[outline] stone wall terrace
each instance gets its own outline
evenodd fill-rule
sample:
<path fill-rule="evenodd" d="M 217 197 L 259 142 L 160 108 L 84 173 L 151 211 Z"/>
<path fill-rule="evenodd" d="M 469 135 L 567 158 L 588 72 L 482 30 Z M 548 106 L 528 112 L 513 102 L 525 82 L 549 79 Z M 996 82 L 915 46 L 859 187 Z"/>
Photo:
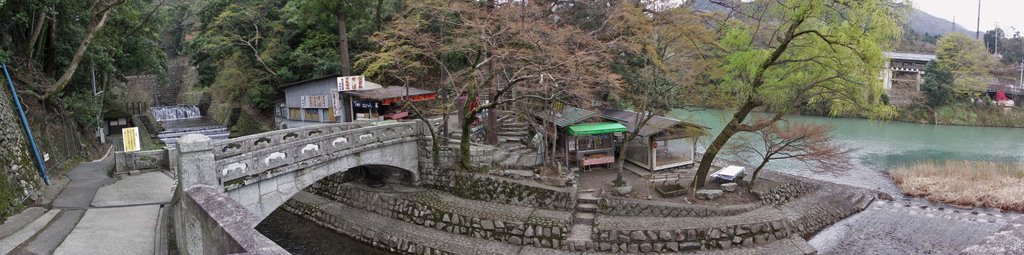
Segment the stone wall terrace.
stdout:
<path fill-rule="evenodd" d="M 570 212 L 554 211 L 471 200 L 458 198 L 450 194 L 437 191 L 420 189 L 400 192 L 365 187 L 361 185 L 341 182 L 340 177 L 332 176 L 312 185 L 307 191 L 321 197 L 337 201 L 352 207 L 398 220 L 442 231 L 483 239 L 493 240 L 518 245 L 535 245 L 546 248 L 557 248 L 568 234 L 571 221 Z"/>
<path fill-rule="evenodd" d="M 686 204 L 656 201 L 652 201 L 612 197 L 605 197 L 599 203 L 599 211 L 602 215 L 617 216 L 661 217 L 716 217 L 736 215 L 754 210 L 762 206 L 762 202 L 735 205 L 715 206 Z"/>
<path fill-rule="evenodd" d="M 458 157 L 456 146 L 447 146 L 442 148 L 441 157 L 441 164 L 438 168 L 433 165 L 433 158 L 431 142 L 429 138 L 419 140 L 419 160 L 421 184 L 428 187 L 451 193 L 462 198 L 527 207 L 533 207 L 551 210 L 572 211 L 576 203 L 575 187 L 557 187 L 540 184 L 531 181 L 519 180 L 480 173 L 455 171 Z M 486 146 L 472 148 L 471 153 L 471 161 L 474 166 L 489 166 L 492 162 L 493 147 Z"/>
<path fill-rule="evenodd" d="M 661 217 L 599 217 L 595 224 L 594 240 L 598 251 L 607 252 L 671 252 L 716 249 L 725 249 L 742 246 L 746 247 L 788 238 L 791 230 L 788 219 L 777 210 L 770 208 L 762 208 L 743 215 L 704 218 L 706 217 L 669 218 Z"/>

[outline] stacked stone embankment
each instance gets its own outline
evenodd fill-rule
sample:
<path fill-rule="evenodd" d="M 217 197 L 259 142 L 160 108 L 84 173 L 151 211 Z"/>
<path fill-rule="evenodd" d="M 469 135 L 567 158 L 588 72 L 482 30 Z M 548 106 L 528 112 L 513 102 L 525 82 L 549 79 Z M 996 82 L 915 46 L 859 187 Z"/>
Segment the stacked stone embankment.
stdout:
<path fill-rule="evenodd" d="M 342 177 L 331 176 L 306 189 L 311 193 L 346 205 L 353 208 L 365 210 L 379 215 L 428 228 L 475 238 L 498 241 L 516 245 L 532 245 L 545 248 L 558 248 L 569 232 L 569 212 L 538 209 L 463 199 L 445 192 L 423 189 L 401 192 L 370 188 L 359 184 L 345 183 Z"/>
<path fill-rule="evenodd" d="M 652 252 L 673 252 L 703 250 L 726 249 L 739 246 L 748 247 L 788 238 L 791 233 L 791 227 L 786 218 L 778 210 L 767 208 L 740 215 L 707 218 L 703 217 L 599 217 L 596 224 L 597 231 L 594 239 L 597 243 L 596 251 L 609 252 L 647 253 Z"/>
<path fill-rule="evenodd" d="M 603 215 L 614 216 L 666 217 L 716 217 L 736 215 L 754 210 L 764 206 L 761 202 L 748 203 L 744 204 L 716 206 L 686 204 L 632 199 L 624 198 L 606 197 L 601 200 L 599 212 Z"/>
<path fill-rule="evenodd" d="M 572 211 L 575 207 L 576 199 L 575 189 L 571 187 L 557 187 L 540 184 L 527 180 L 521 180 L 483 174 L 478 173 L 458 172 L 452 170 L 458 162 L 451 160 L 453 152 L 452 148 L 445 148 L 442 152 L 442 164 L 438 167 L 433 166 L 431 144 L 428 138 L 420 141 L 419 150 L 420 183 L 427 187 L 447 192 L 463 198 L 505 204 L 554 210 Z M 487 154 L 493 154 L 493 148 L 489 149 L 475 149 L 471 151 L 473 165 L 484 166 L 490 165 L 491 161 Z"/>
<path fill-rule="evenodd" d="M 0 82 L 0 170 L 2 174 L 0 178 L 0 220 L 14 214 L 21 210 L 21 205 L 31 194 L 39 189 L 41 183 L 28 146 L 28 141 L 23 131 L 23 127 L 12 100 L 10 92 L 6 83 Z"/>
<path fill-rule="evenodd" d="M 593 237 L 594 245 L 587 251 L 621 253 L 661 253 L 754 250 L 762 252 L 773 252 L 784 246 L 786 250 L 810 253 L 814 251 L 803 238 L 865 208 L 874 198 L 874 193 L 870 191 L 780 174 L 767 174 L 765 178 L 771 178 L 773 184 L 752 192 L 762 200 L 758 202 L 726 206 L 690 205 L 607 197 L 602 199 Z"/>

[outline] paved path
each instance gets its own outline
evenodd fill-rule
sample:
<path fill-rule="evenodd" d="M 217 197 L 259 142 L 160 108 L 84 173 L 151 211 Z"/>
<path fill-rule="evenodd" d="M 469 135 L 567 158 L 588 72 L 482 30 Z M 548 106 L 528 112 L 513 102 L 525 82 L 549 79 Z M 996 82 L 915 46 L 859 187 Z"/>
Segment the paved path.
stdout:
<path fill-rule="evenodd" d="M 75 228 L 57 248 L 54 254 L 153 254 L 156 246 L 156 231 L 160 205 L 145 205 L 114 208 L 89 209 Z"/>
<path fill-rule="evenodd" d="M 1017 214 L 1006 214 L 955 208 L 937 207 L 933 204 L 917 204 L 909 202 L 876 201 L 864 211 L 841 221 L 822 231 L 809 241 L 821 254 L 957 254 L 966 248 L 976 244 L 1014 222 L 1022 220 L 1024 216 Z"/>
<path fill-rule="evenodd" d="M 152 254 L 165 248 L 160 240 L 160 235 L 163 228 L 159 228 L 162 208 L 169 203 L 173 194 L 174 180 L 163 172 L 156 172 L 126 177 L 120 180 L 111 179 L 108 174 L 114 164 L 112 155 L 101 160 L 82 163 L 66 175 L 71 181 L 52 202 L 49 209 L 40 207 L 27 209 L 19 215 L 12 217 L 0 227 L 0 253 L 7 254 Z"/>

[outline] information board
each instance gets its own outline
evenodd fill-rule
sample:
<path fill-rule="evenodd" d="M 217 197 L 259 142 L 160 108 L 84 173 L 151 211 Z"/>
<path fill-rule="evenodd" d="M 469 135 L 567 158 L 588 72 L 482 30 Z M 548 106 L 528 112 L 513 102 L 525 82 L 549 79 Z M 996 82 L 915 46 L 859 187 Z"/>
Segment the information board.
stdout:
<path fill-rule="evenodd" d="M 301 96 L 300 101 L 300 107 L 303 108 L 328 109 L 327 95 L 310 95 L 308 96 Z"/>
<path fill-rule="evenodd" d="M 124 151 L 127 152 L 140 151 L 141 147 L 139 142 L 140 140 L 138 129 L 138 127 L 132 127 L 128 128 L 122 128 L 123 143 Z"/>

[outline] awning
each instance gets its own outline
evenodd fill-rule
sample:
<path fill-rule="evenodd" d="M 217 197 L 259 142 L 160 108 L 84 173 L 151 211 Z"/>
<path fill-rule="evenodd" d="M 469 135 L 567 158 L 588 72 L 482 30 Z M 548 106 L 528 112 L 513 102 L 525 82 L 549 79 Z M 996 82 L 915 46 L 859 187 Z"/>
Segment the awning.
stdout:
<path fill-rule="evenodd" d="M 417 101 L 430 100 L 436 98 L 436 93 L 432 91 L 411 87 L 406 88 L 402 86 L 389 86 L 379 89 L 355 91 L 345 91 L 344 93 L 348 94 L 360 99 L 379 101 L 384 105 L 389 105 L 394 102 L 399 101 L 404 97 L 408 97 L 410 101 Z"/>
<path fill-rule="evenodd" d="M 624 132 L 628 131 L 624 125 L 617 123 L 587 123 L 585 124 L 581 124 L 573 125 L 568 127 L 568 133 L 575 136 L 584 135 L 591 135 L 613 133 Z"/>

